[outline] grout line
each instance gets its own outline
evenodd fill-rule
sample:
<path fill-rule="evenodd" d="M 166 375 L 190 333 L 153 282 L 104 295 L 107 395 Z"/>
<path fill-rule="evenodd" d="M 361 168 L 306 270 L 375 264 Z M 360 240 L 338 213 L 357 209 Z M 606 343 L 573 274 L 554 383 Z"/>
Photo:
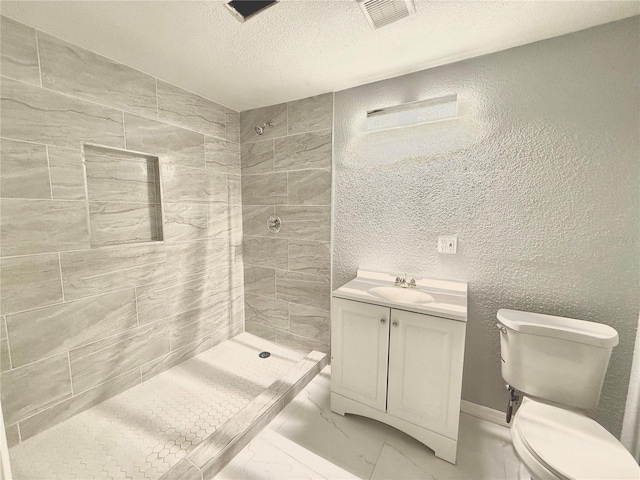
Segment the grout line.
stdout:
<path fill-rule="evenodd" d="M 159 106 L 158 87 L 158 78 L 156 77 L 154 77 L 155 88 L 156 106 L 156 119 L 159 119 Z"/>
<path fill-rule="evenodd" d="M 62 272 L 61 263 L 61 256 L 59 252 L 58 253 L 59 270 L 61 283 L 62 299 L 62 303 L 65 303 L 64 286 L 63 276 Z"/>
<path fill-rule="evenodd" d="M 125 114 L 124 110 L 121 110 L 122 118 L 123 135 L 124 149 L 127 150 L 127 140 L 126 135 L 125 118 Z"/>
<path fill-rule="evenodd" d="M 48 175 L 49 179 L 50 195 L 50 199 L 54 201 L 52 182 L 51 168 L 50 164 L 49 147 L 48 145 L 45 145 L 45 153 L 47 161 Z"/>
<path fill-rule="evenodd" d="M 4 323 L 6 335 L 7 348 L 7 352 L 9 356 L 9 364 L 10 370 L 13 370 L 13 364 L 10 345 L 9 339 L 9 335 L 8 324 L 6 319 L 6 315 L 4 315 Z"/>
<path fill-rule="evenodd" d="M 36 48 L 38 60 L 39 76 L 40 83 L 40 87 L 43 87 L 42 74 L 42 70 L 40 56 L 40 51 L 38 34 L 38 30 L 34 29 L 34 33 L 36 42 Z"/>
<path fill-rule="evenodd" d="M 140 326 L 139 317 L 138 303 L 138 299 L 137 288 L 139 287 L 134 287 L 134 298 L 136 313 L 136 323 L 138 327 Z"/>
<path fill-rule="evenodd" d="M 18 422 L 16 422 L 16 424 L 18 431 L 19 443 L 22 443 L 22 436 L 20 426 L 20 422 L 24 420 L 25 419 L 23 419 Z"/>
<path fill-rule="evenodd" d="M 73 398 L 74 395 L 73 382 L 71 368 L 70 352 L 68 349 L 67 353 L 68 361 L 68 365 L 70 380 L 71 392 Z"/>

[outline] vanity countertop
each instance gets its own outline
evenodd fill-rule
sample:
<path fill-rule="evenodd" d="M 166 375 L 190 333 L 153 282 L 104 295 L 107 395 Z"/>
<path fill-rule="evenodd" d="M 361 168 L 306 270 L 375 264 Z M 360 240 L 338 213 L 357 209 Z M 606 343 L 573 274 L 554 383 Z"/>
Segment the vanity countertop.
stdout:
<path fill-rule="evenodd" d="M 433 301 L 426 303 L 403 302 L 379 297 L 371 293 L 370 290 L 377 287 L 390 287 L 401 289 L 403 287 L 395 287 L 396 276 L 391 274 L 358 270 L 357 277 L 341 287 L 333 291 L 333 297 L 380 305 L 412 312 L 437 316 L 467 322 L 467 282 L 420 278 L 416 278 L 416 287 L 407 290 L 424 293 L 433 297 Z"/>

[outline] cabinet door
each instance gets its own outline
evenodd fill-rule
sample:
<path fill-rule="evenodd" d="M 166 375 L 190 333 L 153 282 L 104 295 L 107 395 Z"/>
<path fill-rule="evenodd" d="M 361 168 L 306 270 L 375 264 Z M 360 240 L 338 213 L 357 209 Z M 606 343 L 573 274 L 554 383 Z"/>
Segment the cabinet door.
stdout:
<path fill-rule="evenodd" d="M 332 334 L 331 345 L 331 391 L 384 412 L 386 405 L 388 347 L 389 337 L 389 308 L 343 299 L 333 298 L 331 330 Z"/>
<path fill-rule="evenodd" d="M 391 310 L 391 323 L 389 359 L 389 370 L 388 413 L 392 415 L 453 439 L 457 438 L 461 389 L 463 357 L 465 334 L 465 323 L 442 318 L 396 310 Z"/>

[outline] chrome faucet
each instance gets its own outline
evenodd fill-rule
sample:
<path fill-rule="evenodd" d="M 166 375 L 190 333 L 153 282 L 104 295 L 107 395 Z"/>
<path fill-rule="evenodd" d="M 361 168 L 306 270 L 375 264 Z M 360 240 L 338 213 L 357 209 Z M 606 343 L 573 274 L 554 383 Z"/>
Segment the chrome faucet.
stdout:
<path fill-rule="evenodd" d="M 412 278 L 410 281 L 407 281 L 407 275 L 405 272 L 404 277 L 397 276 L 395 282 L 395 286 L 398 286 L 404 288 L 415 288 L 416 284 L 415 279 Z"/>

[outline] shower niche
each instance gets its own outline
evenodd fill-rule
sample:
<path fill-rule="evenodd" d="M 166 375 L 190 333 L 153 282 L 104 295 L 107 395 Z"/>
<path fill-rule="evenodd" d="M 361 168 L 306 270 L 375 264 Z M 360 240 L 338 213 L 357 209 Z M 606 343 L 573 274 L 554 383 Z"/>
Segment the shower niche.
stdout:
<path fill-rule="evenodd" d="M 83 148 L 86 177 L 87 196 L 89 216 L 89 229 L 92 248 L 113 245 L 159 241 L 163 240 L 161 187 L 158 157 L 114 148 L 85 144 Z"/>

